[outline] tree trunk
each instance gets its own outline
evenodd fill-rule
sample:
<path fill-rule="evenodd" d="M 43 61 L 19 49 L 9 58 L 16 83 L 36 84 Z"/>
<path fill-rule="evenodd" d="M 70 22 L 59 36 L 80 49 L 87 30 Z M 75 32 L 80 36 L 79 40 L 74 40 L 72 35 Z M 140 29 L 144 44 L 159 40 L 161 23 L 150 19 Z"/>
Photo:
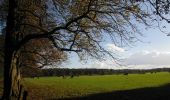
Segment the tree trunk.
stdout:
<path fill-rule="evenodd" d="M 6 100 L 21 100 L 22 92 L 21 80 L 20 75 L 20 71 L 18 66 L 17 65 L 17 56 L 13 53 L 9 53 L 9 51 L 5 58 L 5 62 L 4 65 L 5 63 L 4 68 L 5 66 L 4 71 L 5 69 L 4 74 L 4 92 L 3 99 Z"/>
<path fill-rule="evenodd" d="M 20 70 L 18 65 L 17 67 L 18 59 L 19 51 L 15 49 L 18 42 L 16 34 L 17 30 L 15 29 L 19 26 L 16 26 L 16 20 L 17 4 L 17 0 L 9 0 L 9 7 L 8 11 L 7 24 L 5 38 L 5 50 L 4 67 L 4 87 L 3 96 L 3 100 L 21 100 L 23 90 L 22 92 L 22 90 L 20 74 Z"/>

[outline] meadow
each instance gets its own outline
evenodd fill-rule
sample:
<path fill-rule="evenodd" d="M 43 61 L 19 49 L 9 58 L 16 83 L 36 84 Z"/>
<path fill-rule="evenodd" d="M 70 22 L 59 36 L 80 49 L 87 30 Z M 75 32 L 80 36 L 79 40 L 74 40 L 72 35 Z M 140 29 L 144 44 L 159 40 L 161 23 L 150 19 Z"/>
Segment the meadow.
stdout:
<path fill-rule="evenodd" d="M 116 75 L 102 75 L 86 76 L 72 77 L 74 78 L 68 77 L 63 79 L 62 77 L 51 77 L 29 78 L 24 78 L 23 82 L 27 86 L 25 87 L 29 92 L 28 96 L 29 94 L 28 100 L 54 100 L 58 99 L 63 100 L 80 100 L 78 99 L 87 100 L 139 100 L 146 100 L 146 98 L 148 98 L 147 100 L 160 100 L 160 98 L 165 98 L 163 97 L 167 98 L 162 100 L 170 100 L 170 95 L 170 90 L 169 86 L 170 80 L 170 73 L 166 72 L 159 72 L 161 73 L 156 73 L 150 74 L 152 73 L 140 74 Z M 149 99 L 152 98 L 154 99 Z"/>

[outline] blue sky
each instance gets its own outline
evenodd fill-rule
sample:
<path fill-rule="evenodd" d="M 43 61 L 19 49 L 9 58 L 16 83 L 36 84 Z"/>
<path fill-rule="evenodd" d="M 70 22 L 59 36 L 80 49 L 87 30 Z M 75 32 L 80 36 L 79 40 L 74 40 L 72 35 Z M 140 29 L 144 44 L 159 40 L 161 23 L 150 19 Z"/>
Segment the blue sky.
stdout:
<path fill-rule="evenodd" d="M 108 46 L 113 47 L 113 49 L 117 49 L 117 51 L 116 52 L 122 56 L 120 57 L 126 58 L 122 60 L 124 61 L 119 63 L 123 64 L 121 65 L 123 66 L 117 65 L 109 59 L 105 61 L 89 60 L 85 64 L 82 60 L 81 62 L 78 57 L 74 53 L 70 55 L 70 58 L 66 64 L 63 64 L 63 67 L 74 68 L 109 68 L 118 69 L 127 68 L 134 69 L 132 68 L 142 69 L 159 68 L 166 67 L 170 67 L 170 36 L 166 36 L 168 35 L 160 31 L 158 27 L 154 27 L 156 28 L 150 28 L 146 30 L 144 29 L 142 29 L 142 34 L 143 32 L 144 36 L 139 38 L 143 41 L 144 42 L 137 42 L 133 44 L 135 46 L 122 48 L 120 47 L 115 48 L 115 45 L 111 43 L 107 43 Z M 164 29 L 165 32 L 165 29 L 167 34 L 168 33 L 170 32 L 170 24 L 162 23 L 162 25 L 166 25 L 166 28 L 161 28 Z"/>
<path fill-rule="evenodd" d="M 114 50 L 112 51 L 116 50 L 116 53 L 120 54 L 121 57 L 124 58 L 124 62 L 120 62 L 123 66 L 116 65 L 109 57 L 108 60 L 104 61 L 92 60 L 87 60 L 87 63 L 83 62 L 85 61 L 80 61 L 76 54 L 75 53 L 71 53 L 67 62 L 62 65 L 62 67 L 75 68 L 111 68 L 115 69 L 126 68 L 149 68 L 166 67 L 170 67 L 170 36 L 167 36 L 167 34 L 161 32 L 157 27 L 153 28 L 148 28 L 148 30 L 144 30 L 146 29 L 142 26 L 138 26 L 140 29 L 141 27 L 141 32 L 143 33 L 144 37 L 140 37 L 140 39 L 144 42 L 137 42 L 133 44 L 135 46 L 130 47 L 126 47 L 124 48 L 115 46 L 114 44 L 109 42 L 104 45 L 108 48 L 106 49 Z M 166 24 L 165 22 L 162 22 L 161 26 L 162 25 L 166 26 L 166 30 L 169 34 L 170 30 L 170 24 Z M 0 31 L 1 29 L 1 24 L 0 26 Z M 151 24 L 155 24 L 157 23 L 153 23 Z"/>
<path fill-rule="evenodd" d="M 142 38 L 140 39 L 144 42 L 139 42 L 134 44 L 136 45 L 132 48 L 130 48 L 127 52 L 131 53 L 129 54 L 141 51 L 153 51 L 166 52 L 170 51 L 170 37 L 168 36 L 166 35 L 168 34 L 163 33 L 158 29 L 148 29 L 150 30 L 146 30 L 142 32 L 145 36 Z M 169 32 L 170 30 L 170 25 L 169 27 Z"/>

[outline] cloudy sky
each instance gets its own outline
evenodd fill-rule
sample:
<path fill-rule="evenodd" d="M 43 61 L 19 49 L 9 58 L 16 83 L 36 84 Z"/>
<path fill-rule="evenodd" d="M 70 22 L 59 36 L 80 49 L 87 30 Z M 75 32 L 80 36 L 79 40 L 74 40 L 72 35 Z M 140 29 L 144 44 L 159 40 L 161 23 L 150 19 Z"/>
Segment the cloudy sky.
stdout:
<path fill-rule="evenodd" d="M 121 69 L 125 68 L 134 69 L 134 68 L 139 69 L 146 69 L 155 68 L 166 67 L 170 67 L 170 36 L 167 36 L 167 34 L 163 33 L 157 28 L 151 28 L 147 30 L 142 30 L 142 32 L 144 35 L 144 37 L 139 38 L 144 42 L 136 42 L 133 47 L 128 47 L 124 48 L 115 46 L 113 43 L 106 43 L 105 46 L 108 50 L 113 51 L 115 51 L 118 55 L 119 53 L 121 57 L 124 58 L 123 61 L 120 62 L 122 66 L 118 65 L 117 65 L 110 59 L 109 59 L 105 61 L 89 60 L 88 63 L 81 62 L 75 54 L 72 54 L 70 57 L 69 61 L 65 64 L 63 64 L 63 67 L 76 68 L 106 68 Z M 168 24 L 163 23 L 166 27 L 166 32 L 169 33 L 170 33 L 170 25 Z"/>

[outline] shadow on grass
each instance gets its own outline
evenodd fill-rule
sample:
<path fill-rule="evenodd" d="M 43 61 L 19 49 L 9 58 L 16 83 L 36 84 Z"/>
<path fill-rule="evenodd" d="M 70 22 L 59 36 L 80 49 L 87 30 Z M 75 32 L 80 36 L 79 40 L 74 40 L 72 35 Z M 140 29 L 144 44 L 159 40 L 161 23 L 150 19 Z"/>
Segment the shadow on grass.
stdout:
<path fill-rule="evenodd" d="M 92 94 L 87 96 L 81 97 L 70 98 L 62 99 L 55 99 L 58 100 L 170 100 L 170 84 L 166 84 L 168 85 L 164 85 L 159 87 L 154 87 L 144 88 L 129 90 L 121 91 L 117 91 L 105 93 Z M 55 100 L 54 98 L 53 100 Z"/>

